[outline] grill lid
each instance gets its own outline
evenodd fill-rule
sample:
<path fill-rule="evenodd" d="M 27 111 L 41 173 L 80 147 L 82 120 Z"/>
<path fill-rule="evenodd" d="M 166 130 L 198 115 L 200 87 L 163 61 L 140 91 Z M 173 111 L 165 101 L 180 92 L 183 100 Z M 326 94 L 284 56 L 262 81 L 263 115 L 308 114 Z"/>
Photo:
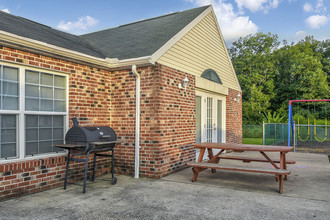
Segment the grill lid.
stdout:
<path fill-rule="evenodd" d="M 105 126 L 99 126 L 81 127 L 77 126 L 80 124 L 78 122 L 75 118 L 73 119 L 74 127 L 70 128 L 66 134 L 66 135 L 65 139 L 67 144 L 79 144 L 83 143 L 84 144 L 92 142 L 99 142 L 116 141 L 117 137 L 115 132 L 111 127 Z"/>

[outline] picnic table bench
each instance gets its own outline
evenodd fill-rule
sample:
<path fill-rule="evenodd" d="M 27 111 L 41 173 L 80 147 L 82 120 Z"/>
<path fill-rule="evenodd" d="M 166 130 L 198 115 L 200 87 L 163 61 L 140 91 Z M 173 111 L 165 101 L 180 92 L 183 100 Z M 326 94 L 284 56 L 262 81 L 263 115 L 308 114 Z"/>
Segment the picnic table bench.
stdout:
<path fill-rule="evenodd" d="M 193 175 L 192 180 L 193 182 L 197 181 L 198 174 L 203 171 L 210 168 L 213 173 L 217 169 L 233 171 L 246 172 L 260 173 L 269 174 L 274 174 L 276 179 L 279 183 L 279 193 L 283 193 L 283 179 L 287 180 L 287 176 L 291 173 L 287 168 L 287 164 L 293 164 L 296 162 L 292 160 L 286 160 L 286 155 L 289 151 L 293 150 L 293 147 L 274 146 L 254 145 L 235 144 L 221 143 L 202 143 L 198 144 L 194 144 L 193 146 L 198 149 L 200 149 L 200 153 L 197 162 L 191 162 L 187 163 L 187 166 L 191 166 L 193 170 Z M 242 160 L 244 162 L 269 162 L 275 169 L 254 168 L 241 166 L 225 166 L 219 163 L 220 159 Z M 265 159 L 246 157 L 235 156 L 231 156 L 220 155 L 226 150 L 230 150 L 242 152 L 247 151 L 252 151 L 259 152 Z M 280 160 L 273 160 L 264 152 L 280 152 Z M 202 161 L 206 150 L 208 151 L 209 160 L 205 162 Z M 214 156 L 212 149 L 218 149 L 221 151 Z M 276 163 L 280 163 L 280 166 L 277 166 Z"/>

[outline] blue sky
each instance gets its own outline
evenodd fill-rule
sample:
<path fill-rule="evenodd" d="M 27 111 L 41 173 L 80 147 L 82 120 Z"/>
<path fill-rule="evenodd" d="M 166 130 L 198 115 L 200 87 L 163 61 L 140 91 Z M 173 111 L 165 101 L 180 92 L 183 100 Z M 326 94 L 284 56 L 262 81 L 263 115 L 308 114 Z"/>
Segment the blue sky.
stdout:
<path fill-rule="evenodd" d="M 318 40 L 330 39 L 330 0 L 115 0 L 15 0 L 0 0 L 0 10 L 19 16 L 74 34 L 82 34 L 118 26 L 119 25 L 162 15 L 173 12 L 185 10 L 205 5 L 212 4 L 216 13 L 225 41 L 229 44 L 241 37 L 258 32 L 278 34 L 280 40 L 285 39 L 290 42 L 296 42 L 308 35 L 312 35 Z"/>

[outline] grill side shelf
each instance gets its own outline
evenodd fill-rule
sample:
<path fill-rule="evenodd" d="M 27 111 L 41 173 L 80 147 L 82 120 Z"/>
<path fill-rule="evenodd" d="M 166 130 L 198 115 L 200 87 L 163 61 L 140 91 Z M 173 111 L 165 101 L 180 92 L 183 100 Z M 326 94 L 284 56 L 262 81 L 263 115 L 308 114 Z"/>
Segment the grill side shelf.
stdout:
<path fill-rule="evenodd" d="M 72 149 L 83 148 L 87 147 L 85 145 L 81 145 L 67 144 L 62 144 L 58 145 L 52 145 L 55 147 L 67 149 Z"/>
<path fill-rule="evenodd" d="M 107 141 L 103 142 L 90 142 L 90 144 L 95 145 L 104 145 L 117 143 L 121 143 L 121 141 Z"/>

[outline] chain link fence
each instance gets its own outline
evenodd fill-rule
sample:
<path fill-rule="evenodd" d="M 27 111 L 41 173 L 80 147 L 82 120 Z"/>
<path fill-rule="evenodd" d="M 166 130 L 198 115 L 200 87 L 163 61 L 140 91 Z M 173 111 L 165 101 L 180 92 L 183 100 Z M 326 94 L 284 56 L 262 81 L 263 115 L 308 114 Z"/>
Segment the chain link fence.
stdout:
<path fill-rule="evenodd" d="M 261 125 L 243 125 L 242 129 L 243 137 L 243 144 L 262 144 L 263 134 L 263 126 Z"/>
<path fill-rule="evenodd" d="M 284 146 L 288 146 L 288 124 L 272 123 L 264 123 L 263 126 L 264 127 L 263 130 L 264 130 L 263 135 L 263 144 L 266 145 Z"/>
<path fill-rule="evenodd" d="M 294 133 L 295 133 L 293 146 L 295 147 L 295 151 L 300 152 L 317 153 L 326 154 L 330 155 L 330 126 L 320 125 L 297 125 L 296 123 Z"/>
<path fill-rule="evenodd" d="M 292 147 L 294 147 L 294 151 L 296 152 L 317 153 L 330 155 L 330 125 L 300 125 L 294 124 L 294 134 L 290 141 Z M 265 123 L 262 125 L 243 125 L 243 144 L 256 144 L 284 146 L 288 146 L 288 124 L 270 123 Z"/>

